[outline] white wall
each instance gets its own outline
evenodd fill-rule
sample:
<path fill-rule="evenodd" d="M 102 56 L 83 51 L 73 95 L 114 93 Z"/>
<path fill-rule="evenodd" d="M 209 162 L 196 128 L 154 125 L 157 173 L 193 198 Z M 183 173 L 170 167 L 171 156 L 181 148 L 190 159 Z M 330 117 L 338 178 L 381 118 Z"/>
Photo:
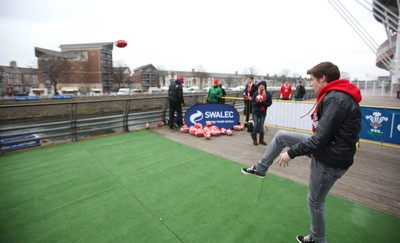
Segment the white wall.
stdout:
<path fill-rule="evenodd" d="M 310 116 L 311 112 L 303 118 L 300 118 L 311 110 L 315 102 L 297 102 L 285 101 L 273 100 L 273 104 L 268 108 L 267 115 L 265 120 L 265 124 L 269 126 L 274 126 L 285 127 L 289 128 L 294 129 L 306 130 L 311 131 L 311 121 Z"/>

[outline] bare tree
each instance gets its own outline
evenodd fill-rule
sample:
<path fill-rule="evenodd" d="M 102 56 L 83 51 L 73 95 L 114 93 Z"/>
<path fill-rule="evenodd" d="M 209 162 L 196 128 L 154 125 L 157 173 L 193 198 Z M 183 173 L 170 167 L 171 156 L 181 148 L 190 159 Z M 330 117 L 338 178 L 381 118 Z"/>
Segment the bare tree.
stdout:
<path fill-rule="evenodd" d="M 273 86 L 274 86 L 278 85 L 276 83 L 280 84 L 280 82 L 277 74 L 274 74 L 273 79 Z"/>
<path fill-rule="evenodd" d="M 121 84 L 126 82 L 127 80 L 128 82 L 129 74 L 130 73 L 127 73 L 128 66 L 121 62 L 115 62 L 114 65 L 112 73 L 113 81 L 114 85 L 118 86 L 117 87 L 116 90 L 119 90 L 121 86 Z"/>
<path fill-rule="evenodd" d="M 258 74 L 258 73 L 255 67 L 253 66 L 249 67 L 248 67 L 243 70 L 243 73 L 247 76 L 254 76 Z"/>
<path fill-rule="evenodd" d="M 284 69 L 281 71 L 281 75 L 284 77 L 288 77 L 290 73 L 290 70 L 288 69 Z"/>
<path fill-rule="evenodd" d="M 293 73 L 292 76 L 292 77 L 297 78 L 301 77 L 301 75 L 297 73 Z"/>
<path fill-rule="evenodd" d="M 341 78 L 350 80 L 350 74 L 349 73 L 345 71 L 341 71 L 340 74 Z"/>
<path fill-rule="evenodd" d="M 79 72 L 79 76 L 81 80 L 81 82 L 85 83 L 85 88 L 84 93 L 86 93 L 90 92 L 88 78 L 88 71 L 82 72 L 83 71 Z M 89 66 L 87 61 L 83 60 L 82 61 L 83 57 L 80 61 L 79 66 L 80 64 L 80 70 L 89 70 Z M 77 77 L 76 75 L 75 77 Z M 81 91 L 82 93 L 82 90 Z"/>
<path fill-rule="evenodd" d="M 199 65 L 198 67 L 197 65 L 197 70 L 193 70 L 193 77 L 201 79 L 200 80 L 200 89 L 204 88 L 203 87 L 203 80 L 207 80 L 210 76 L 210 74 L 206 72 L 206 71 L 203 67 Z"/>
<path fill-rule="evenodd" d="M 57 94 L 57 87 L 58 83 L 65 81 L 69 78 L 71 68 L 71 64 L 67 58 L 58 57 L 52 56 L 43 59 L 42 64 L 42 69 L 43 75 L 45 80 L 49 80 L 54 89 L 54 94 Z"/>
<path fill-rule="evenodd" d="M 31 61 L 27 66 L 28 68 L 37 69 L 38 67 L 37 61 Z"/>
<path fill-rule="evenodd" d="M 229 88 L 230 87 L 231 87 L 232 84 L 234 80 L 232 76 L 228 76 L 225 80 Z"/>
<path fill-rule="evenodd" d="M 39 86 L 37 75 L 37 62 L 31 62 L 28 66 L 27 64 L 27 68 L 29 76 L 27 79 L 22 81 L 25 82 L 32 88 L 38 88 Z"/>
<path fill-rule="evenodd" d="M 159 65 L 155 68 L 157 68 L 157 70 L 166 70 L 164 65 Z"/>

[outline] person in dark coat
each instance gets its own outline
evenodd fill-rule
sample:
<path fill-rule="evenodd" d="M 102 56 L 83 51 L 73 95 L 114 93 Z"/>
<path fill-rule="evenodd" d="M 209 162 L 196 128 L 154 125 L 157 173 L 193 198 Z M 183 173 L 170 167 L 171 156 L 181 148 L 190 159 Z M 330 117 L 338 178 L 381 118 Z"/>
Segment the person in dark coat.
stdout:
<path fill-rule="evenodd" d="M 258 82 L 258 90 L 253 94 L 252 101 L 252 107 L 253 127 L 253 131 L 251 132 L 251 136 L 253 140 L 253 145 L 258 145 L 257 140 L 257 135 L 259 132 L 260 136 L 259 139 L 259 143 L 263 145 L 267 145 L 264 140 L 264 124 L 267 112 L 267 108 L 272 105 L 272 97 L 271 93 L 266 90 L 267 85 L 265 80 Z"/>
<path fill-rule="evenodd" d="M 251 97 L 252 99 L 253 95 L 257 90 L 257 85 L 253 82 L 254 80 L 253 76 L 249 76 L 248 78 L 247 76 L 247 83 L 243 92 L 243 96 L 245 105 L 244 110 L 244 114 L 246 117 L 246 123 L 248 122 L 249 118 L 249 116 L 252 112 Z"/>
<path fill-rule="evenodd" d="M 226 92 L 224 88 L 223 89 L 223 85 L 222 82 L 219 82 L 218 86 L 219 86 L 222 92 L 222 96 L 220 97 L 224 97 L 226 96 Z M 225 103 L 225 99 L 221 98 L 219 98 L 219 103 L 223 103 L 223 104 Z"/>
<path fill-rule="evenodd" d="M 184 78 L 180 76 L 181 77 L 178 77 L 176 81 L 170 85 L 168 90 L 169 112 L 169 126 L 172 130 L 173 129 L 175 117 L 175 111 L 177 114 L 177 120 L 176 124 L 178 127 L 182 125 L 182 104 L 184 104 L 184 102 L 182 84 L 184 82 Z"/>
<path fill-rule="evenodd" d="M 296 87 L 295 96 L 295 101 L 303 101 L 304 97 L 304 96 L 306 93 L 306 91 L 300 80 L 298 83 L 298 86 Z"/>

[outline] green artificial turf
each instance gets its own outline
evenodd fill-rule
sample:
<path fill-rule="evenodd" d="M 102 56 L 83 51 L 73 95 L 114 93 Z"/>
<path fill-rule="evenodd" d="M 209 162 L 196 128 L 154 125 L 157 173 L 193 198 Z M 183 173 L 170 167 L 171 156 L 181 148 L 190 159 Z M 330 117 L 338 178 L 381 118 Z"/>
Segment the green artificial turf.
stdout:
<path fill-rule="evenodd" d="M 264 180 L 240 173 L 242 165 L 214 155 L 172 141 L 147 131 L 129 133 L 62 145 L 44 147 L 37 150 L 0 155 L 0 242 L 219 242 L 295 242 L 295 234 L 307 234 L 309 227 L 309 213 L 307 203 L 307 187 L 286 179 L 271 175 Z M 349 201 L 335 196 L 327 196 L 327 237 L 330 242 L 399 242 L 400 218 Z"/>

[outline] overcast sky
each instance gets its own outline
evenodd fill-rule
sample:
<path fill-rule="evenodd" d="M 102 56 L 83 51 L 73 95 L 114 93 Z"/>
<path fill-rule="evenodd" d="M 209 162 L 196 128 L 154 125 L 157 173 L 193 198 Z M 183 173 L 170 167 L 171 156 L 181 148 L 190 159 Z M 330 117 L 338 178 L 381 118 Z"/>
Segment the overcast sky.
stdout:
<path fill-rule="evenodd" d="M 105 42 L 114 42 L 119 39 L 126 40 L 129 45 L 125 48 L 114 48 L 113 55 L 114 62 L 125 64 L 132 69 L 150 63 L 157 67 L 169 70 L 188 71 L 201 66 L 208 72 L 223 73 L 242 72 L 253 66 L 258 74 L 281 75 L 285 70 L 289 72 L 289 76 L 306 76 L 306 70 L 323 61 L 330 61 L 338 65 L 341 70 L 348 73 L 352 79 L 364 80 L 375 76 L 390 75 L 387 71 L 379 69 L 375 66 L 375 54 L 362 40 L 336 11 L 327 0 L 246 0 L 204 0 L 200 1 L 186 0 L 122 0 L 116 1 L 92 0 L 0 0 L 0 65 L 7 65 L 14 59 L 20 67 L 37 66 L 34 47 L 38 47 L 58 51 L 61 44 L 71 44 Z M 344 5 L 379 45 L 387 39 L 383 25 L 375 21 L 371 13 L 355 0 L 342 1 Z"/>

